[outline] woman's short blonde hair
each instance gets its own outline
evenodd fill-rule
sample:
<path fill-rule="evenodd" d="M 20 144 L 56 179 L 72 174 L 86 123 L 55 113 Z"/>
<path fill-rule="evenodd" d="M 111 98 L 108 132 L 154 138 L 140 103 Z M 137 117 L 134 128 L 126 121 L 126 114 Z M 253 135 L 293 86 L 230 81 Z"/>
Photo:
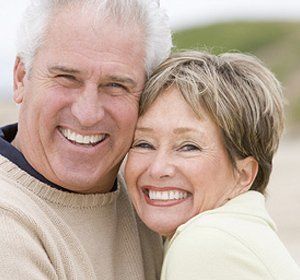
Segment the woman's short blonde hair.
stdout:
<path fill-rule="evenodd" d="M 222 132 L 225 147 L 234 166 L 235 160 L 252 156 L 257 160 L 259 167 L 257 176 L 251 188 L 263 193 L 268 183 L 272 167 L 272 160 L 278 146 L 284 123 L 282 89 L 280 84 L 273 74 L 256 58 L 252 56 L 238 53 L 227 53 L 216 56 L 205 52 L 188 51 L 174 54 L 157 68 L 147 83 L 140 100 L 140 115 L 143 115 L 163 91 L 172 86 L 176 87 L 194 112 L 200 117 L 199 105 L 218 126 Z"/>

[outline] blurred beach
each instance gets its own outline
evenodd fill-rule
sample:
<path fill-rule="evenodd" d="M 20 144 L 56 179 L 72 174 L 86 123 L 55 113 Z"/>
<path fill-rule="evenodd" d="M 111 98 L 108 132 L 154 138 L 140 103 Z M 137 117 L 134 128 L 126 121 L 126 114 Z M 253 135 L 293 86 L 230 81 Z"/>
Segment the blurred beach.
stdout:
<path fill-rule="evenodd" d="M 274 160 L 274 167 L 267 193 L 267 206 L 271 216 L 275 221 L 278 228 L 279 235 L 291 254 L 300 266 L 300 221 L 299 217 L 300 213 L 300 130 L 287 129 Z M 4 101 L 0 99 L 0 125 L 16 122 L 17 120 L 17 106 L 9 101 Z"/>
<path fill-rule="evenodd" d="M 293 135 L 286 134 L 282 140 L 280 147 L 274 159 L 274 167 L 269 185 L 267 191 L 267 205 L 270 214 L 276 223 L 279 235 L 291 254 L 300 266 L 300 221 L 299 217 L 300 213 L 300 134 L 293 132 Z"/>
<path fill-rule="evenodd" d="M 11 98 L 11 100 L 1 99 L 1 96 L 0 98 L 0 126 L 2 126 L 6 124 L 17 122 L 17 116 L 18 108 L 16 104 L 14 103 L 13 102 Z"/>

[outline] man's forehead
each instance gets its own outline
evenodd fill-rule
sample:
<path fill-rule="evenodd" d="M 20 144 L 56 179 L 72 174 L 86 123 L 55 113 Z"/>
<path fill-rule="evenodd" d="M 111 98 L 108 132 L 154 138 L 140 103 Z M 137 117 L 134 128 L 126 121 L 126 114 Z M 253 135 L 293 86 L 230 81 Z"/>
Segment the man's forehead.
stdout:
<path fill-rule="evenodd" d="M 137 65 L 132 67 L 138 67 L 139 62 L 144 64 L 146 51 L 143 35 L 140 29 L 139 32 L 118 26 L 113 23 L 108 25 L 107 24 L 91 29 L 85 29 L 78 23 L 68 28 L 62 24 L 62 25 L 57 26 L 52 26 L 46 36 L 43 48 L 47 49 L 47 47 L 57 50 L 57 56 L 60 52 L 62 56 L 76 54 L 88 57 L 96 62 L 101 60 L 101 63 L 119 62 L 125 64 L 129 62 Z"/>
<path fill-rule="evenodd" d="M 73 30 L 84 31 L 84 33 L 88 34 L 92 33 L 98 36 L 106 30 L 108 34 L 112 32 L 117 33 L 122 37 L 126 36 L 128 34 L 135 33 L 136 36 L 128 36 L 129 38 L 133 39 L 143 34 L 144 29 L 138 21 L 138 20 L 134 18 L 125 20 L 121 18 L 116 18 L 107 11 L 101 11 L 98 9 L 94 10 L 92 6 L 83 12 L 81 5 L 72 5 L 71 9 L 67 9 L 67 7 L 63 7 L 56 12 L 50 19 L 48 30 L 55 29 L 56 33 L 62 31 L 67 33 Z"/>
<path fill-rule="evenodd" d="M 85 76 L 92 76 L 96 79 L 105 77 L 112 81 L 129 83 L 132 87 L 139 86 L 144 83 L 146 77 L 145 60 L 146 53 L 143 35 L 141 28 L 122 26 L 114 20 L 104 19 L 105 24 L 94 25 L 95 22 L 87 16 L 83 17 L 79 10 L 73 9 L 70 13 L 60 12 L 52 18 L 44 43 L 39 52 L 47 61 L 46 65 L 50 72 L 60 72 Z"/>

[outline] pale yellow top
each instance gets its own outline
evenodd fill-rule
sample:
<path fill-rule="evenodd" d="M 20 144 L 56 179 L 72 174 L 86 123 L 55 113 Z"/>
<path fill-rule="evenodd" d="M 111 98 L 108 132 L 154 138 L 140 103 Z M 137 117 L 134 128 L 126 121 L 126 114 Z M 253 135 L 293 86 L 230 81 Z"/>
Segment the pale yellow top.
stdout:
<path fill-rule="evenodd" d="M 275 231 L 275 226 L 268 214 L 265 208 L 265 200 L 263 195 L 255 191 L 250 191 L 235 198 L 228 202 L 222 207 L 200 214 L 178 228 L 172 239 L 166 243 L 166 254 L 163 266 L 161 280 L 272 280 L 300 280 L 300 271 L 299 267 L 291 257 L 288 252 L 279 239 Z"/>
<path fill-rule="evenodd" d="M 88 280 L 98 279 L 107 280 L 140 280 L 145 279 L 153 280 L 159 278 L 162 259 L 161 240 L 158 236 L 145 227 L 136 216 L 125 192 L 122 179 L 119 178 L 118 190 L 113 193 L 84 195 L 65 192 L 57 190 L 42 183 L 21 170 L 5 158 L 0 155 L 0 279 L 28 279 L 45 280 L 49 279 Z"/>

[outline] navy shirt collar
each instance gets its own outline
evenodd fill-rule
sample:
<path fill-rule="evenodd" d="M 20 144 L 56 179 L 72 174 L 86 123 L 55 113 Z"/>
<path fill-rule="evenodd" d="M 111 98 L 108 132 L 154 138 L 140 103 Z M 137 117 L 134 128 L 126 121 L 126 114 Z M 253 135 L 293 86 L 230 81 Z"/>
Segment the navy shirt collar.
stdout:
<path fill-rule="evenodd" d="M 20 151 L 14 147 L 11 143 L 14 139 L 17 133 L 18 129 L 18 125 L 17 124 L 13 124 L 0 128 L 0 154 L 12 162 L 16 165 L 21 169 L 33 177 L 46 184 L 57 189 L 65 191 L 70 191 L 66 189 L 53 183 L 48 180 L 42 175 L 35 170 L 28 162 Z"/>
<path fill-rule="evenodd" d="M 28 162 L 20 151 L 14 147 L 11 143 L 14 139 L 17 133 L 18 129 L 18 124 L 13 124 L 0 128 L 0 154 L 12 162 L 16 165 L 21 169 L 33 177 L 46 184 L 50 186 L 59 190 L 70 192 L 70 191 L 49 181 L 42 175 L 35 170 Z M 117 179 L 114 184 L 113 191 L 117 189 Z"/>

